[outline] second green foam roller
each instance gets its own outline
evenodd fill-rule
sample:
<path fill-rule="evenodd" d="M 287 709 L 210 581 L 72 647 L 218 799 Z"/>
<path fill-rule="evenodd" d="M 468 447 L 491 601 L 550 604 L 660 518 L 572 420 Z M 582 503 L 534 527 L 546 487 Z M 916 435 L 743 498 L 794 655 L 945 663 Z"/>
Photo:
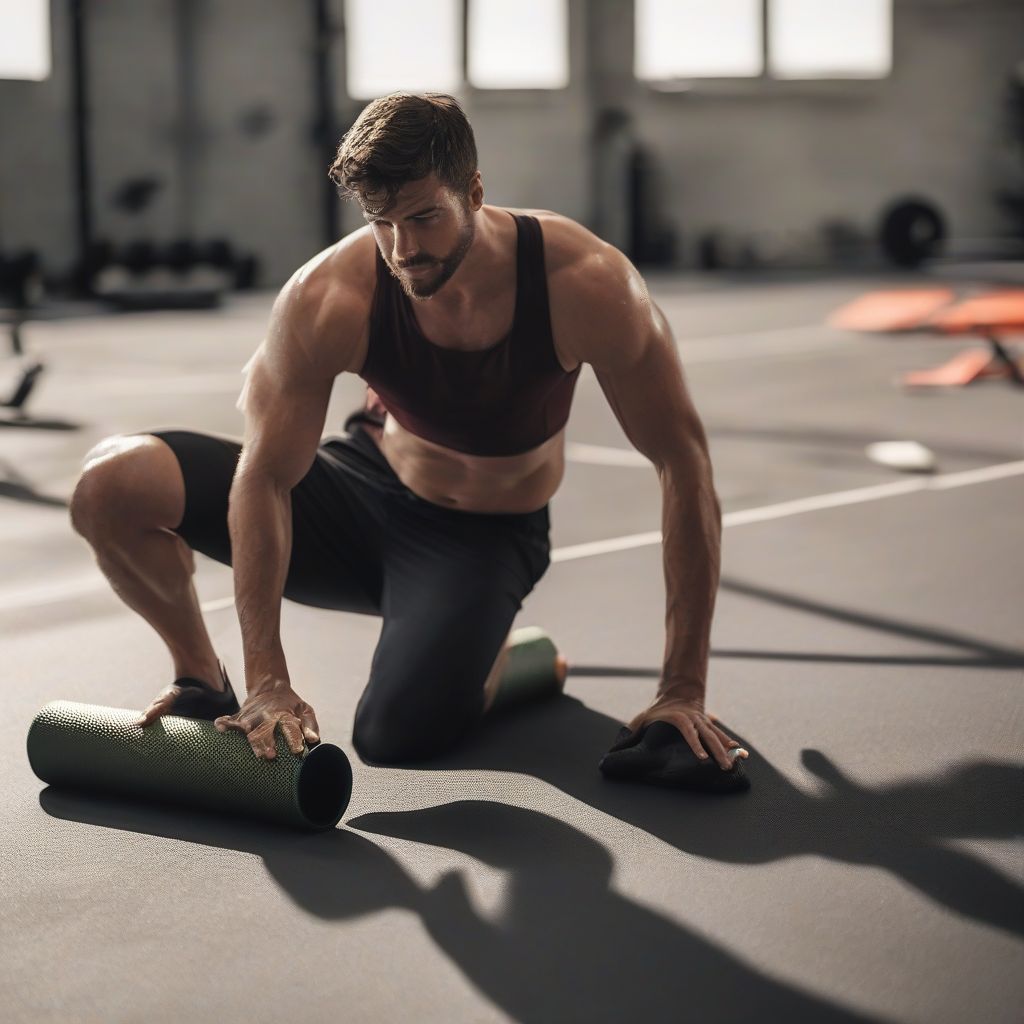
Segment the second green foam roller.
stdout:
<path fill-rule="evenodd" d="M 507 661 L 502 671 L 496 696 L 490 709 L 503 708 L 549 696 L 554 696 L 563 692 L 564 676 L 558 669 L 556 662 L 558 651 L 550 637 L 540 627 L 523 627 L 510 633 Z"/>

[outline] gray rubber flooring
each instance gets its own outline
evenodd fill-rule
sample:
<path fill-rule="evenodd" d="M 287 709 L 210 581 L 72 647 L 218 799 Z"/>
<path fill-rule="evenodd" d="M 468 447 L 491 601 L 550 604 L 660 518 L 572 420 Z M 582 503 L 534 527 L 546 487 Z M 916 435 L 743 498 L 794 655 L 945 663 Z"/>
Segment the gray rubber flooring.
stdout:
<path fill-rule="evenodd" d="M 1024 463 L 1024 394 L 1000 383 L 908 396 L 892 383 L 901 372 L 943 362 L 960 342 L 858 337 L 821 327 L 826 313 L 879 280 L 743 283 L 660 277 L 652 288 L 675 327 L 692 389 L 711 437 L 716 483 L 726 514 L 723 578 L 715 620 L 708 706 L 750 751 L 751 792 L 737 797 L 705 797 L 604 781 L 596 766 L 621 725 L 652 699 L 664 646 L 664 593 L 660 545 L 573 558 L 575 546 L 660 529 L 660 488 L 649 464 L 606 464 L 630 447 L 589 370 L 581 375 L 569 430 L 571 463 L 551 510 L 556 561 L 524 606 L 518 624 L 545 626 L 573 664 L 564 697 L 487 720 L 457 753 L 415 767 L 367 767 L 351 749 L 351 722 L 379 631 L 379 619 L 284 604 L 283 632 L 294 687 L 316 708 L 324 739 L 347 750 L 355 772 L 353 800 L 336 831 L 308 836 L 197 812 L 56 791 L 32 775 L 24 743 L 34 713 L 55 698 L 140 709 L 171 677 L 161 640 L 111 592 L 67 518 L 66 503 L 85 451 L 108 434 L 177 426 L 240 437 L 239 370 L 260 339 L 272 296 L 240 298 L 219 312 L 86 317 L 27 325 L 25 343 L 49 365 L 24 426 L 0 425 L 0 620 L 5 670 L 0 802 L 0 986 L 4 1021 L 430 1022 L 1019 1021 L 1024 1001 L 1024 703 Z M 196 582 L 216 647 L 241 688 L 241 650 L 229 569 L 200 557 Z M 874 440 L 915 439 L 936 451 L 940 471 L 926 482 L 872 464 L 863 449 Z M 363 386 L 355 377 L 338 381 L 325 433 L 336 433 Z M 832 508 L 786 503 L 851 491 Z"/>

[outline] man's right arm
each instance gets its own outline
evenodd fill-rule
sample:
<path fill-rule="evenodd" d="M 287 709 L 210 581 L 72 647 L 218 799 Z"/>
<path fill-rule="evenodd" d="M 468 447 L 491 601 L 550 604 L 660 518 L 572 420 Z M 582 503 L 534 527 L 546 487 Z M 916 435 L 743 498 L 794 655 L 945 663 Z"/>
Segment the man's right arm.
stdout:
<path fill-rule="evenodd" d="M 351 369 L 351 357 L 361 332 L 358 301 L 324 297 L 324 285 L 297 275 L 282 290 L 273 307 L 267 335 L 250 364 L 240 405 L 246 417 L 243 447 L 230 492 L 228 516 L 237 611 L 242 633 L 246 683 L 249 694 L 291 685 L 280 638 L 281 603 L 292 550 L 291 492 L 313 466 L 336 374 Z"/>

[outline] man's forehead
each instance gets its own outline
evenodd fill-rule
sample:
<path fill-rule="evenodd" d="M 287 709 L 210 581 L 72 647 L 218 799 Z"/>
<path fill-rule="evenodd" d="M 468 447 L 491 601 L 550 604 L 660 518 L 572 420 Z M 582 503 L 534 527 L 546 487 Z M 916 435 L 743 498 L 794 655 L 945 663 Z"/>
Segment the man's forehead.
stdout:
<path fill-rule="evenodd" d="M 401 187 L 391 205 L 375 214 L 371 214 L 364 209 L 364 215 L 381 216 L 401 215 L 413 209 L 421 207 L 427 203 L 443 200 L 444 187 L 433 172 L 427 177 L 410 182 Z"/>

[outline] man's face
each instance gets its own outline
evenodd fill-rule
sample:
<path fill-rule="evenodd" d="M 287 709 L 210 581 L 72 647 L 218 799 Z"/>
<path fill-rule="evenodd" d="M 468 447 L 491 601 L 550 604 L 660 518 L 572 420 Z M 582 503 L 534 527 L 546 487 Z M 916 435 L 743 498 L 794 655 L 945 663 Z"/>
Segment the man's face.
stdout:
<path fill-rule="evenodd" d="M 408 184 L 399 191 L 393 204 L 380 214 L 363 213 L 370 225 L 383 258 L 407 295 L 414 299 L 425 299 L 435 294 L 453 275 L 469 250 L 475 234 L 475 221 L 470 200 L 455 194 L 432 175 Z"/>

